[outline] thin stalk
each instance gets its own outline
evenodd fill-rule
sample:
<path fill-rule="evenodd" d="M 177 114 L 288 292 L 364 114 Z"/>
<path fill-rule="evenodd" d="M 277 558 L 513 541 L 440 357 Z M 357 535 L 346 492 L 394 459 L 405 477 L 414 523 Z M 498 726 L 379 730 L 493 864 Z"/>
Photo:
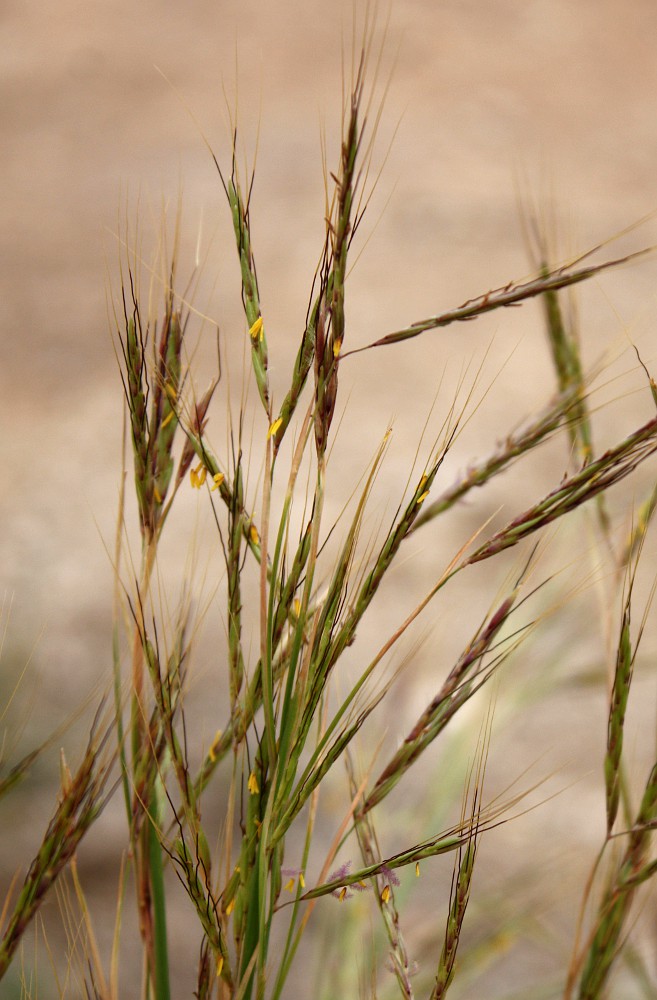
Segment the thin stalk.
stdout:
<path fill-rule="evenodd" d="M 566 266 L 556 270 L 546 277 L 540 276 L 525 282 L 510 282 L 505 286 L 490 291 L 467 301 L 462 305 L 449 311 L 414 323 L 407 327 L 389 334 L 365 346 L 351 350 L 343 355 L 344 358 L 363 351 L 394 344 L 416 337 L 428 331 L 448 326 L 455 322 L 469 321 L 480 315 L 502 308 L 513 307 L 527 300 L 550 291 L 571 286 L 590 279 L 603 271 L 614 268 L 641 258 L 651 251 L 646 249 L 596 265 L 592 265 L 579 269 L 571 270 Z"/>
<path fill-rule="evenodd" d="M 152 892 L 154 939 L 154 963 L 153 974 L 156 1000 L 170 1000 L 169 965 L 167 934 L 166 903 L 163 874 L 162 853 L 158 830 L 156 824 L 159 820 L 159 808 L 157 814 L 149 816 L 147 824 L 149 867 Z M 152 808 L 156 806 L 158 795 L 153 795 Z"/>

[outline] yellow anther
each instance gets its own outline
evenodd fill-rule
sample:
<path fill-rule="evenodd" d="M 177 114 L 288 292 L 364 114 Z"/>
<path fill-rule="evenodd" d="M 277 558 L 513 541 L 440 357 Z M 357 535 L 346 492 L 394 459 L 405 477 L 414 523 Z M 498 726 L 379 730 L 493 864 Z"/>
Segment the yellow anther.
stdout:
<path fill-rule="evenodd" d="M 339 356 L 341 351 L 342 343 L 342 339 L 336 339 L 333 344 L 333 355 L 336 360 Z"/>
<path fill-rule="evenodd" d="M 165 428 L 173 419 L 175 415 L 175 413 L 172 409 L 164 419 L 161 424 L 161 429 Z"/>
<path fill-rule="evenodd" d="M 250 539 L 253 544 L 258 545 L 260 540 L 258 532 L 255 525 L 251 524 L 249 531 L 249 535 Z"/>
<path fill-rule="evenodd" d="M 259 316 L 250 328 L 249 334 L 253 341 L 257 339 L 263 340 L 263 320 L 262 316 Z"/>
<path fill-rule="evenodd" d="M 416 501 L 417 505 L 421 505 L 424 501 L 429 495 L 429 491 L 427 490 L 420 495 Z"/>
<path fill-rule="evenodd" d="M 215 762 L 217 758 L 217 751 L 221 736 L 221 731 L 218 729 L 211 745 L 209 749 L 208 755 L 211 762 Z"/>
<path fill-rule="evenodd" d="M 347 887 L 343 887 L 340 891 L 339 896 L 339 902 L 343 902 L 346 896 L 347 892 Z"/>
<path fill-rule="evenodd" d="M 283 418 L 279 417 L 270 425 L 267 436 L 268 439 L 275 435 L 278 430 L 281 426 L 283 422 Z"/>
<path fill-rule="evenodd" d="M 234 908 L 235 904 L 235 900 L 233 897 L 226 907 L 226 911 L 225 911 L 227 916 L 230 916 Z"/>
<path fill-rule="evenodd" d="M 205 482 L 207 475 L 207 470 L 201 461 L 195 469 L 190 469 L 190 480 L 193 488 L 200 489 Z"/>
<path fill-rule="evenodd" d="M 385 885 L 381 894 L 381 903 L 387 903 L 390 897 L 390 885 Z"/>
<path fill-rule="evenodd" d="M 248 790 L 251 795 L 257 794 L 259 791 L 259 787 L 255 773 L 251 772 L 248 779 L 247 786 Z"/>
<path fill-rule="evenodd" d="M 218 472 L 213 476 L 213 480 L 214 484 L 210 489 L 210 491 L 218 490 L 225 478 L 224 474 L 222 472 Z"/>
<path fill-rule="evenodd" d="M 295 882 L 294 878 L 290 878 L 288 882 L 287 882 L 285 886 L 285 890 L 291 893 L 294 889 Z"/>

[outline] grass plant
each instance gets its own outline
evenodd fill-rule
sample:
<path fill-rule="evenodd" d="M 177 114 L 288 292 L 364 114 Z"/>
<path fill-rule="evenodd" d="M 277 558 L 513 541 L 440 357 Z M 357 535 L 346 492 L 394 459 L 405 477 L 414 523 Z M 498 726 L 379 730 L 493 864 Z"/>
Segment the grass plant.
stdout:
<path fill-rule="evenodd" d="M 636 636 L 631 631 L 634 582 L 655 502 L 654 492 L 643 501 L 628 540 L 603 505 L 607 493 L 657 452 L 657 416 L 648 409 L 635 428 L 605 450 L 596 450 L 591 390 L 578 335 L 564 320 L 561 291 L 638 257 L 637 253 L 595 264 L 584 258 L 554 267 L 539 237 L 535 274 L 362 345 L 352 340 L 346 308 L 352 246 L 367 204 L 374 106 L 367 73 L 374 56 L 369 35 L 352 69 L 335 172 L 326 173 L 326 219 L 307 313 L 282 402 L 272 388 L 271 359 L 282 360 L 260 291 L 251 223 L 252 175 L 240 176 L 235 131 L 228 172 L 214 159 L 232 220 L 251 373 L 261 414 L 254 419 L 255 452 L 246 441 L 244 397 L 231 413 L 226 450 L 215 449 L 209 436 L 212 398 L 224 388 L 219 378 L 202 394 L 196 393 L 189 338 L 195 315 L 178 287 L 177 237 L 164 273 L 163 311 L 159 319 L 141 286 L 139 253 L 128 245 L 114 329 L 125 404 L 127 444 L 140 540 L 139 559 L 130 557 L 130 502 L 122 492 L 117 533 L 112 719 L 100 706 L 81 763 L 72 774 L 66 768 L 51 822 L 24 879 L 7 890 L 0 941 L 0 980 L 8 971 L 27 928 L 58 884 L 64 921 L 85 928 L 78 995 L 119 1000 L 120 923 L 134 896 L 143 964 L 138 995 L 147 1000 L 171 1000 L 171 872 L 177 875 L 198 940 L 198 960 L 187 995 L 225 1000 L 282 1000 L 317 907 L 347 907 L 358 897 L 379 927 L 387 957 L 373 955 L 371 971 L 361 981 L 360 995 L 441 998 L 459 986 L 459 961 L 484 837 L 523 810 L 526 788 L 487 798 L 484 779 L 492 733 L 489 715 L 474 749 L 458 817 L 428 837 L 410 827 L 407 842 L 390 853 L 379 846 L 387 796 L 412 780 L 418 763 L 516 652 L 531 625 L 520 610 L 536 590 L 536 538 L 545 528 L 595 502 L 598 534 L 608 548 L 616 599 L 622 594 L 621 621 L 609 698 L 607 744 L 599 775 L 606 799 L 606 827 L 584 900 L 570 968 L 564 970 L 563 996 L 605 997 L 610 976 L 630 949 L 632 900 L 657 869 L 650 842 L 657 814 L 657 763 L 650 772 L 636 807 L 625 761 L 627 708 L 643 622 Z M 363 543 L 370 502 L 389 439 L 379 442 L 353 503 L 336 523 L 327 524 L 326 499 L 332 489 L 330 455 L 342 368 L 354 354 L 369 350 L 373 368 L 380 349 L 537 298 L 541 299 L 554 366 L 554 394 L 541 411 L 510 430 L 488 457 L 472 462 L 464 476 L 448 487 L 441 474 L 465 417 L 453 402 L 431 448 L 395 501 L 395 512 L 373 541 Z M 558 434 L 564 438 L 570 469 L 552 488 L 496 529 L 487 521 L 439 562 L 433 587 L 346 680 L 338 672 L 397 557 L 415 537 Z M 440 661 L 435 691 L 396 750 L 364 759 L 358 735 L 378 707 L 392 706 L 394 677 L 383 672 L 387 658 L 448 584 L 474 564 L 498 557 L 517 548 L 519 568 L 453 663 Z M 183 489 L 206 494 L 225 568 L 221 593 L 227 630 L 215 677 L 225 668 L 224 718 L 206 747 L 186 715 L 188 668 L 197 636 L 188 587 L 168 616 L 158 595 L 158 556 L 169 516 Z M 125 800 L 126 848 L 112 955 L 102 956 L 75 861 L 79 844 L 114 792 Z M 408 941 L 412 933 L 397 891 L 401 875 L 418 875 L 428 859 L 449 854 L 454 867 L 450 890 L 437 904 L 433 968 L 415 970 Z M 349 804 L 325 844 L 316 827 L 321 793 L 338 770 L 345 769 Z M 36 750 L 0 774 L 0 794 L 5 800 L 35 760 Z M 208 826 L 205 806 L 220 796 L 222 821 L 219 838 Z M 263 457 L 256 495 L 248 478 Z M 381 986 L 385 960 L 394 976 Z M 338 552 L 329 560 L 329 536 Z"/>

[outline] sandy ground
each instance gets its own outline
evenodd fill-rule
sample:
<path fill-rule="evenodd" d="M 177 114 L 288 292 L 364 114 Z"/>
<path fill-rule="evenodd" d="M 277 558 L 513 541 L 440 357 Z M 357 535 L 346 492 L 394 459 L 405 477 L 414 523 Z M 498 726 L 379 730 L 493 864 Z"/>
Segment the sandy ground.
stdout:
<path fill-rule="evenodd" d="M 306 0 L 166 3 L 4 2 L 0 62 L 3 153 L 0 159 L 2 379 L 0 540 L 4 603 L 11 609 L 3 659 L 5 692 L 28 657 L 29 735 L 47 732 L 104 682 L 110 661 L 111 547 L 120 470 L 121 394 L 110 331 L 122 236 L 139 215 L 143 255 L 150 260 L 164 203 L 172 223 L 182 190 L 182 258 L 190 268 L 198 242 L 206 262 L 194 303 L 210 320 L 200 332 L 198 384 L 212 375 L 215 322 L 228 348 L 244 335 L 226 207 L 202 132 L 224 166 L 229 164 L 227 111 L 237 106 L 242 148 L 249 163 L 259 142 L 252 212 L 257 259 L 274 360 L 274 386 L 282 392 L 300 330 L 323 232 L 322 129 L 331 167 L 338 151 L 342 35 L 348 53 L 352 7 Z M 519 190 L 553 207 L 562 257 L 606 240 L 657 207 L 656 6 L 648 1 L 395 0 L 391 9 L 381 82 L 395 65 L 372 163 L 385 166 L 362 231 L 369 239 L 350 279 L 349 338 L 354 347 L 529 272 L 517 207 Z M 549 790 L 563 789 L 560 798 L 492 837 L 482 850 L 482 898 L 474 929 L 495 926 L 508 945 L 490 958 L 480 981 L 454 996 L 557 995 L 582 882 L 603 833 L 601 763 L 606 725 L 603 690 L 573 684 L 534 708 L 549 675 L 578 676 L 603 663 L 604 648 L 596 634 L 595 556 L 570 562 L 583 522 L 560 535 L 557 561 L 586 592 L 531 643 L 507 689 L 493 741 L 491 779 L 496 793 L 539 757 L 530 781 L 557 771 Z M 336 448 L 336 513 L 392 417 L 396 431 L 381 486 L 381 513 L 408 471 L 417 436 L 442 379 L 435 420 L 441 419 L 465 365 L 481 390 L 493 384 L 445 470 L 445 482 L 488 450 L 553 391 L 538 309 L 532 306 L 356 359 L 342 381 L 347 414 Z M 628 337 L 655 371 L 655 263 L 650 261 L 593 282 L 579 297 L 584 355 L 590 364 L 611 347 L 610 382 L 599 398 L 615 401 L 598 419 L 600 448 L 650 417 L 650 403 Z M 503 582 L 499 575 L 474 577 L 433 613 L 431 633 L 398 703 L 412 717 Z M 421 596 L 453 550 L 454 537 L 440 530 L 413 546 L 363 638 L 366 643 Z M 46 764 L 0 824 L 2 880 L 31 857 L 53 798 L 35 805 L 35 789 L 49 788 Z M 567 466 L 565 441 L 526 474 L 501 486 L 454 521 L 457 542 L 500 505 L 529 502 Z M 637 789 L 641 785 L 653 744 L 654 693 L 647 655 L 632 722 Z M 122 837 L 120 813 L 109 815 L 86 868 L 99 897 L 114 875 L 113 845 Z M 182 930 L 176 937 L 179 997 L 192 995 L 186 964 L 197 959 Z M 657 242 L 653 221 L 608 249 L 610 256 Z M 170 567 L 180 566 L 188 545 L 184 518 L 169 544 Z M 643 936 L 648 967 L 657 978 L 657 937 Z M 622 520 L 636 492 L 611 497 L 612 514 Z M 219 693 L 205 723 L 211 732 L 222 721 Z M 393 743 L 403 735 L 402 711 L 386 724 Z M 422 931 L 416 949 L 433 962 L 428 932 Z M 220 621 L 216 605 L 201 670 Z M 638 497 L 655 471 L 646 468 L 637 481 Z M 402 802 L 391 838 L 409 819 Z M 302 979 L 289 996 L 311 996 Z M 511 886 L 523 885 L 515 911 Z M 185 900 L 175 920 L 186 926 Z M 126 979 L 121 996 L 136 996 Z"/>

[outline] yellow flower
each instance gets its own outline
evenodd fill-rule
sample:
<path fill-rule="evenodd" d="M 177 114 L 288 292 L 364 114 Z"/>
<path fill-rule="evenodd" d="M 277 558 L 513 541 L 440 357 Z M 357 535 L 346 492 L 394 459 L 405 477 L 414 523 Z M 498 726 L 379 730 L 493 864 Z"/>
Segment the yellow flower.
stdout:
<path fill-rule="evenodd" d="M 210 491 L 216 490 L 220 487 L 223 482 L 225 478 L 224 474 L 221 472 L 219 472 L 213 476 L 214 486 L 210 487 Z"/>
<path fill-rule="evenodd" d="M 263 320 L 262 316 L 259 316 L 250 328 L 249 334 L 253 341 L 258 340 L 256 339 L 263 340 Z"/>
<path fill-rule="evenodd" d="M 259 793 L 259 787 L 255 773 L 251 771 L 247 784 L 248 791 L 252 795 Z"/>
<path fill-rule="evenodd" d="M 278 430 L 281 426 L 283 422 L 283 418 L 279 417 L 273 422 L 269 428 L 267 436 L 268 439 L 275 435 Z"/>

